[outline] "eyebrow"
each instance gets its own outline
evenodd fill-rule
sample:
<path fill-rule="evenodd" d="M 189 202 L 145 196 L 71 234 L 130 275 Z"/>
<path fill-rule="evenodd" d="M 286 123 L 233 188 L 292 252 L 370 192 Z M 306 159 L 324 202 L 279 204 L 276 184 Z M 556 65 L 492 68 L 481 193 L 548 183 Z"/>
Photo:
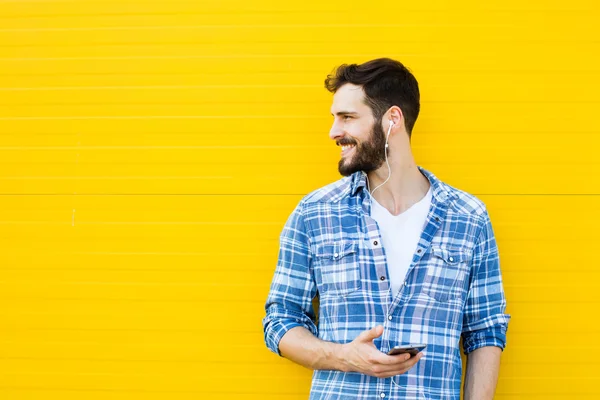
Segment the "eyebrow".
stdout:
<path fill-rule="evenodd" d="M 335 115 L 339 116 L 350 115 L 355 115 L 353 116 L 360 115 L 357 112 L 343 111 L 337 111 Z M 334 114 L 332 113 L 331 113 L 332 117 Z"/>

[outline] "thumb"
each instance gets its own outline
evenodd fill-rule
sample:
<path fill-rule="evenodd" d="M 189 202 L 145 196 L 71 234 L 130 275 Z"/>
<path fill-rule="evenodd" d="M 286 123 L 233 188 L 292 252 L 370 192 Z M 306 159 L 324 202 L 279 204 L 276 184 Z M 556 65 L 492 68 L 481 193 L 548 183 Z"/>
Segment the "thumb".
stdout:
<path fill-rule="evenodd" d="M 360 341 L 367 342 L 371 342 L 376 338 L 380 337 L 383 333 L 383 326 L 379 325 L 378 325 L 369 330 L 362 332 L 358 337 Z"/>

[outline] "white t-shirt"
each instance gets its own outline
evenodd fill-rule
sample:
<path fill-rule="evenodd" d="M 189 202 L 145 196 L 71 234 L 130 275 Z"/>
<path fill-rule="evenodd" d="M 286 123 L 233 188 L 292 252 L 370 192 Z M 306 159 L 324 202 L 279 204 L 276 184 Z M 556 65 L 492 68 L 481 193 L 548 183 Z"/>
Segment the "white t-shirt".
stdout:
<path fill-rule="evenodd" d="M 432 193 L 431 185 L 429 190 L 422 199 L 400 214 L 396 216 L 392 215 L 387 209 L 380 204 L 371 196 L 371 216 L 378 224 L 381 234 L 382 245 L 385 251 L 387 262 L 387 267 L 393 296 L 395 297 L 399 291 L 405 279 L 407 273 L 410 266 L 426 221 L 427 215 L 431 205 Z"/>

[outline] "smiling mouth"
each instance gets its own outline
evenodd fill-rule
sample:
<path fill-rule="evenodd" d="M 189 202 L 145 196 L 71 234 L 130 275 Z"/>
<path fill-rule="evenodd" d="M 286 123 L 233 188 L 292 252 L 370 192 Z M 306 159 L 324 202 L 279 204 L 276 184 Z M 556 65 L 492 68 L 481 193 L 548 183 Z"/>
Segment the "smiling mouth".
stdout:
<path fill-rule="evenodd" d="M 341 155 L 344 156 L 348 154 L 353 148 L 354 150 L 355 145 L 351 144 L 352 145 L 342 145 L 341 148 Z"/>

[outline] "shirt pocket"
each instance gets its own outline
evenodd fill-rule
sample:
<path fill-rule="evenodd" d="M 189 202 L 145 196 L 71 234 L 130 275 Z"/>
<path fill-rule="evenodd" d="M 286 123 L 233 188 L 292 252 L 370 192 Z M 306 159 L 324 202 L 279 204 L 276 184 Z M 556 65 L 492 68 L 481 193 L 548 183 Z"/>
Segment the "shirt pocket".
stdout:
<path fill-rule="evenodd" d="M 440 247 L 433 247 L 431 257 L 428 262 L 423 291 L 429 296 L 440 302 L 445 302 L 457 297 L 460 297 L 462 293 L 460 289 L 462 285 L 458 284 L 464 280 L 468 271 L 469 257 L 468 253 L 458 250 L 452 250 Z"/>
<path fill-rule="evenodd" d="M 315 277 L 321 294 L 326 294 L 338 296 L 345 296 L 361 288 L 360 267 L 358 253 L 358 242 L 346 242 L 324 243 L 316 245 L 316 250 L 314 255 Z"/>

